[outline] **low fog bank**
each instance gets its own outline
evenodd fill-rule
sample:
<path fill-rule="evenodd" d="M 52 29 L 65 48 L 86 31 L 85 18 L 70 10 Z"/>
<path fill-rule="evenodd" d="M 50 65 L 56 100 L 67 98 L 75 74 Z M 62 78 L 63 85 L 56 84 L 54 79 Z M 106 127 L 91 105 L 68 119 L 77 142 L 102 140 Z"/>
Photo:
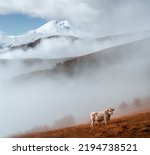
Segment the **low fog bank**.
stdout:
<path fill-rule="evenodd" d="M 102 37 L 94 39 L 92 38 L 78 38 L 71 36 L 64 36 L 58 35 L 49 37 L 46 39 L 42 39 L 40 42 L 38 40 L 34 42 L 31 43 L 33 46 L 26 48 L 28 47 L 24 48 L 27 50 L 23 50 L 25 45 L 21 45 L 14 49 L 3 52 L 0 51 L 0 59 L 52 59 L 76 57 L 83 55 L 86 55 L 92 53 L 96 51 L 102 50 L 117 46 L 144 39 L 150 38 L 150 31 L 140 31 L 142 32 L 129 33 L 117 34 L 115 35 Z M 38 44 L 37 45 L 34 48 L 34 44 Z M 40 43 L 34 43 L 38 42 Z"/>
<path fill-rule="evenodd" d="M 47 131 L 49 130 L 60 129 L 62 128 L 74 126 L 76 123 L 76 121 L 73 115 L 69 114 L 71 115 L 65 115 L 57 120 L 53 122 L 54 123 L 50 126 L 51 125 L 38 126 L 34 127 L 34 128 L 27 131 L 26 132 L 26 133 L 41 132 Z"/>
<path fill-rule="evenodd" d="M 63 59 L 55 59 L 51 60 L 47 59 L 10 59 L 0 59 L 0 82 L 4 82 L 5 80 L 9 80 L 17 76 L 31 72 L 33 72 L 38 70 L 53 69 L 58 63 L 62 63 L 68 59 L 65 58 Z"/>
<path fill-rule="evenodd" d="M 144 99 L 136 97 L 132 100 L 127 102 L 125 101 L 124 101 L 118 105 L 118 107 L 116 109 L 116 116 L 121 116 L 131 114 L 146 112 L 149 112 L 150 110 L 150 97 L 144 98 Z"/>
<path fill-rule="evenodd" d="M 2 69 L 1 76 L 5 73 L 5 77 L 0 79 L 0 102 L 1 106 L 0 111 L 0 122 L 1 126 L 0 131 L 0 137 L 10 136 L 9 135 L 22 133 L 39 126 L 48 126 L 52 127 L 61 124 L 63 117 L 71 115 L 73 123 L 81 123 L 89 120 L 89 113 L 93 111 L 97 111 L 112 107 L 119 109 L 119 107 L 122 102 L 127 102 L 130 106 L 130 102 L 136 97 L 141 98 L 146 98 L 150 96 L 149 91 L 150 93 L 150 65 L 149 40 L 134 43 L 130 46 L 126 45 L 102 51 L 98 55 L 97 53 L 93 54 L 101 62 L 94 65 L 88 65 L 84 61 L 76 66 L 74 75 L 70 76 L 63 74 L 59 74 L 52 78 L 44 76 L 40 78 L 33 78 L 20 84 L 7 81 L 3 82 L 7 74 L 9 78 L 17 73 L 17 75 L 25 70 L 21 65 L 16 64 L 16 62 L 11 64 L 11 67 L 0 63 L 0 68 Z M 44 69 L 45 65 L 42 63 L 38 63 L 35 67 Z M 52 68 L 57 65 L 46 65 L 47 67 Z M 30 73 L 30 63 L 26 70 Z M 115 116 L 120 114 L 116 111 Z"/>

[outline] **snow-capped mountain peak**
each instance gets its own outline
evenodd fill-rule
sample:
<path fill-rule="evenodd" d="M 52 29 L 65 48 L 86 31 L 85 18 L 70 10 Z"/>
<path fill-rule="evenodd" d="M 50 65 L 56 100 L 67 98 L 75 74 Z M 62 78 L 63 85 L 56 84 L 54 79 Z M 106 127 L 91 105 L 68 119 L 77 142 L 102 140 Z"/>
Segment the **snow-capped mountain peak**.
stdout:
<path fill-rule="evenodd" d="M 48 34 L 60 32 L 67 32 L 72 30 L 73 28 L 71 24 L 66 20 L 59 21 L 53 20 L 49 22 L 39 28 L 35 30 L 32 30 L 36 33 L 43 33 L 41 34 L 45 33 L 43 34 Z"/>

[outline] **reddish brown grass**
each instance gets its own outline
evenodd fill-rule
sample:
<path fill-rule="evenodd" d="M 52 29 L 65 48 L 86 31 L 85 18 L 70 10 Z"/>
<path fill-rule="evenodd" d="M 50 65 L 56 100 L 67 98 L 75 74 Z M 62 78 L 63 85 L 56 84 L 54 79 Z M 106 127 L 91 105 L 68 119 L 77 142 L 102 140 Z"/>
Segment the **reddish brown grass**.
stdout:
<path fill-rule="evenodd" d="M 84 124 L 66 128 L 61 129 L 51 130 L 44 132 L 39 132 L 27 134 L 19 135 L 15 137 L 20 138 L 103 138 L 113 138 L 111 137 L 118 138 L 150 138 L 150 112 L 144 112 L 146 113 L 141 113 L 112 119 L 107 126 L 103 125 L 104 124 L 98 125 L 92 128 L 91 129 L 90 124 Z"/>

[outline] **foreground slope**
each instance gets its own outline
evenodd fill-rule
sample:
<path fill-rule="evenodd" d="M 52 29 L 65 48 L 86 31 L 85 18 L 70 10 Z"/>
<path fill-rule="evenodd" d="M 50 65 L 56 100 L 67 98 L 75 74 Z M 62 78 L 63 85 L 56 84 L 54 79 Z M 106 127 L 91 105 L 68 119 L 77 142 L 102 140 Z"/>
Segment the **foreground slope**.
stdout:
<path fill-rule="evenodd" d="M 16 136 L 18 138 L 106 138 L 132 138 L 150 138 L 150 112 L 144 112 L 146 113 L 141 113 L 112 119 L 110 123 L 107 126 L 103 125 L 98 125 L 93 128 L 90 127 L 90 124 L 86 124 L 80 125 L 75 126 L 61 129 L 54 130 L 50 130 L 45 132 L 38 132 L 27 134 Z"/>

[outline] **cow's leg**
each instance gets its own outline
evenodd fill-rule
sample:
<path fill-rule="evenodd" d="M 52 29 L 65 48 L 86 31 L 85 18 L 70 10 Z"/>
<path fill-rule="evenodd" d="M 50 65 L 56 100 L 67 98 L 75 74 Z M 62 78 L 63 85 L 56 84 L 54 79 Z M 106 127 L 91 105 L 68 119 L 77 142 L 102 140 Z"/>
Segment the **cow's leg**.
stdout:
<path fill-rule="evenodd" d="M 91 127 L 93 127 L 93 123 L 94 124 L 92 119 L 91 123 Z"/>
<path fill-rule="evenodd" d="M 104 120 L 106 126 L 107 124 L 106 114 L 104 112 Z"/>
<path fill-rule="evenodd" d="M 94 122 L 95 122 L 93 118 L 91 121 L 91 127 L 94 127 Z"/>
<path fill-rule="evenodd" d="M 92 115 L 91 118 L 91 127 L 94 127 L 95 119 L 94 115 Z"/>

